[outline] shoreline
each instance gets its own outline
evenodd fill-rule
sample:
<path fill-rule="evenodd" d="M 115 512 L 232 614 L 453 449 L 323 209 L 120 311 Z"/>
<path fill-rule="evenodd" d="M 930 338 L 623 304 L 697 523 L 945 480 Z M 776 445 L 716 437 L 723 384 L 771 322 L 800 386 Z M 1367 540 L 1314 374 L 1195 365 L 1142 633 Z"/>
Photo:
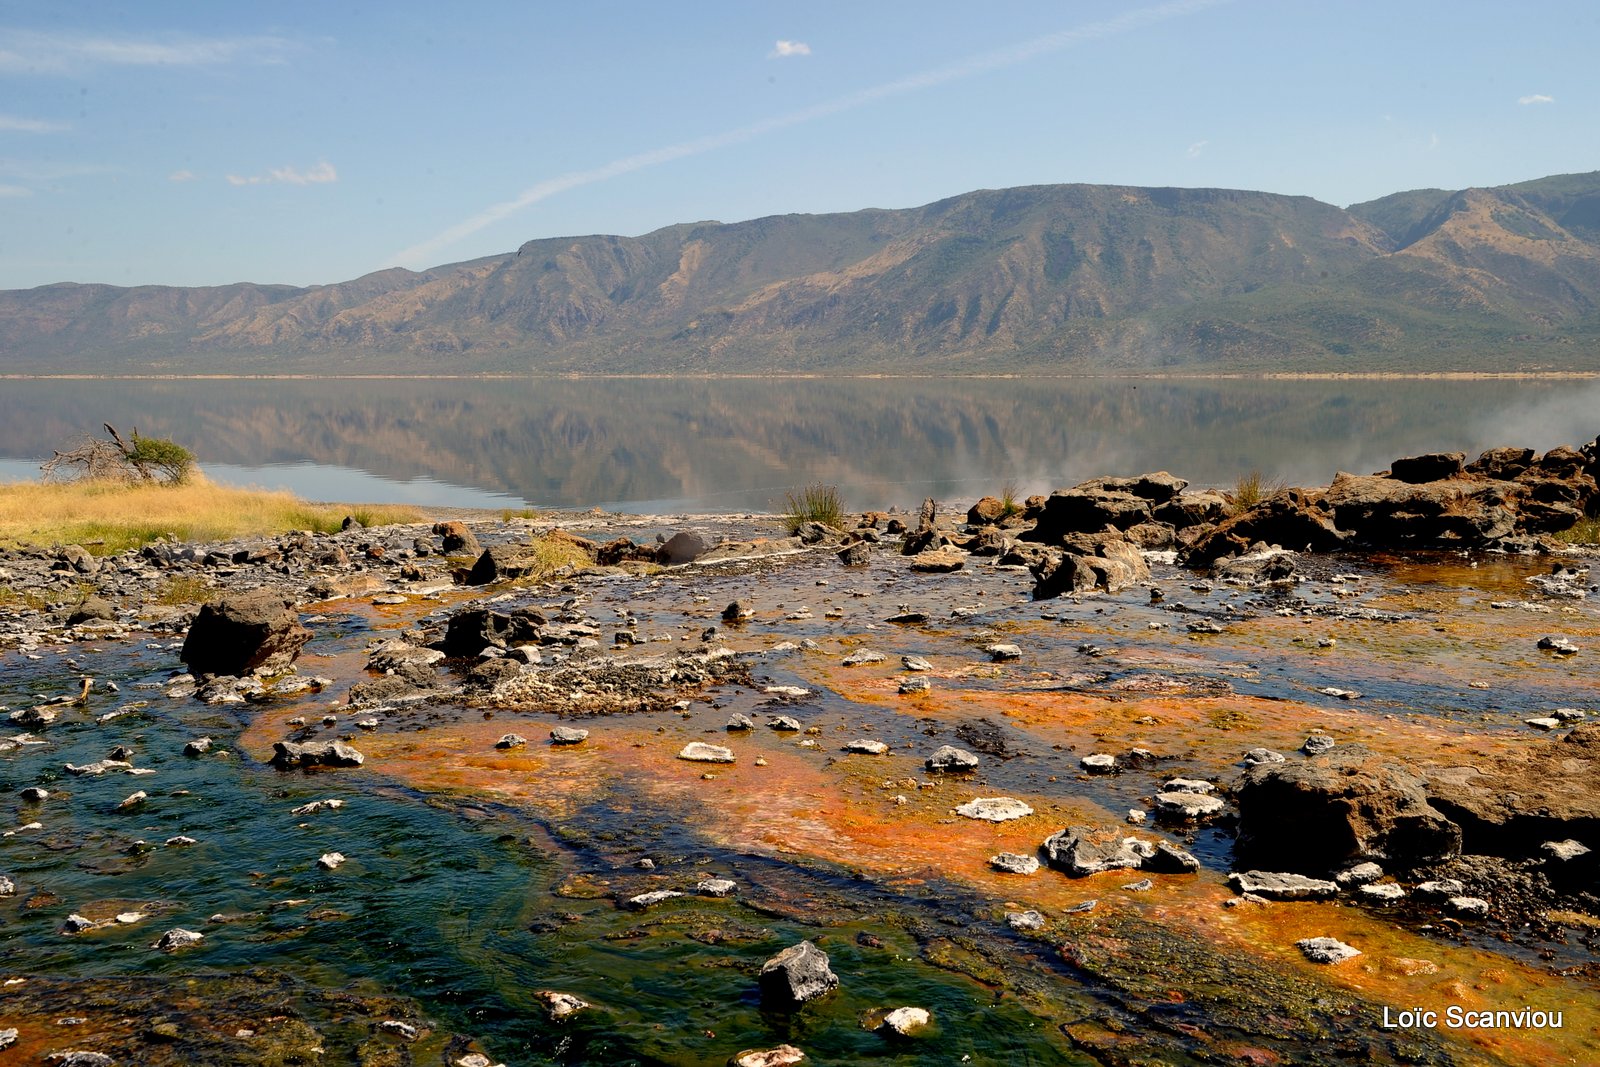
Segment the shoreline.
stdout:
<path fill-rule="evenodd" d="M 583 374 L 578 373 L 466 374 L 74 374 L 0 374 L 0 381 L 401 381 L 680 380 L 684 381 L 741 380 L 808 381 L 907 380 L 1134 381 L 1376 381 L 1405 380 L 1410 381 L 1587 380 L 1600 378 L 1600 371 L 1561 371 L 1505 372 L 1463 370 L 1430 372 L 1319 372 L 1115 373 L 1056 373 L 928 374 L 876 372 L 826 374 L 819 373 Z"/>

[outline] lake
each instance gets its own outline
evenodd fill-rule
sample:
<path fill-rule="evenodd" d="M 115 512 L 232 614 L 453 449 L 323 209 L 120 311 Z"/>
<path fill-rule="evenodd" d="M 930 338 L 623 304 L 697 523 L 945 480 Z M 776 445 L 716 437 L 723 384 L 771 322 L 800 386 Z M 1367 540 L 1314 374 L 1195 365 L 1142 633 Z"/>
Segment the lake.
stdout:
<path fill-rule="evenodd" d="M 764 511 L 781 507 L 786 492 L 812 482 L 834 483 L 852 508 L 974 498 L 1012 484 L 1020 494 L 1044 492 L 1092 477 L 1167 469 L 1198 484 L 1227 485 L 1251 470 L 1295 484 L 1326 484 L 1338 470 L 1374 472 L 1400 456 L 1438 450 L 1478 451 L 1498 444 L 1578 446 L 1600 434 L 1600 380 L 737 379 L 249 380 L 9 380 L 0 385 L 0 479 L 32 478 L 50 450 L 105 423 L 186 444 L 215 481 L 287 488 L 310 499 L 488 507 L 600 507 L 620 511 Z"/>

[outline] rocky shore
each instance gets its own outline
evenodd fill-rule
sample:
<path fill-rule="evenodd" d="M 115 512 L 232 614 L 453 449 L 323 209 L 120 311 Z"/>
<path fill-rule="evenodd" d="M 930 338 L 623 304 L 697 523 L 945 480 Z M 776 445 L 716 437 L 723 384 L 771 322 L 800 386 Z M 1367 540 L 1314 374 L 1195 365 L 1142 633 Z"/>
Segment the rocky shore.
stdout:
<path fill-rule="evenodd" d="M 139 953 L 191 960 L 264 917 L 210 913 L 204 900 L 118 911 L 77 899 L 35 844 L 94 792 L 97 812 L 146 813 L 180 794 L 158 790 L 180 761 L 199 782 L 269 765 L 284 782 L 396 783 L 441 797 L 454 791 L 528 813 L 582 869 L 572 878 L 625 916 L 721 907 L 720 932 L 777 913 L 824 931 L 788 946 L 751 934 L 750 995 L 792 1014 L 847 998 L 853 975 L 830 964 L 824 909 L 799 908 L 774 881 L 688 863 L 693 853 L 834 865 L 881 887 L 934 878 L 964 903 L 967 944 L 919 936 L 916 954 L 932 966 L 1019 993 L 1067 1046 L 1113 1062 L 1194 1054 L 1196 1038 L 1155 1025 L 1161 1011 L 1101 939 L 1137 939 L 1213 1025 L 1282 1056 L 1329 1024 L 1315 992 L 1298 993 L 1275 1024 L 1251 1026 L 1186 943 L 1195 938 L 1361 1005 L 1403 1003 L 1497 951 L 1519 996 L 1593 990 L 1600 922 L 1600 685 L 1584 667 L 1599 630 L 1593 553 L 1553 536 L 1600 511 L 1600 441 L 1582 448 L 1429 455 L 1246 503 L 1163 472 L 1091 481 L 1029 500 L 862 514 L 845 529 L 752 516 L 478 518 L 202 545 L 161 542 L 108 558 L 80 546 L 0 552 L 0 641 L 10 733 L 0 744 L 19 825 L 0 846 L 0 905 L 60 943 L 166 912 L 173 921 Z M 21 973 L 9 997 L 19 1050 L 77 1063 L 177 1063 L 200 1053 L 256 1063 L 287 1054 L 192 1019 L 177 1031 L 101 1026 L 98 1046 L 48 1021 L 69 986 Z M 342 1062 L 500 1063 L 470 1035 L 435 1025 L 410 1001 L 385 1005 Z M 955 1041 L 959 1028 L 920 1004 L 863 1006 L 862 1031 L 898 1042 Z M 1062 1011 L 1049 982 L 1105 986 L 1140 1035 L 1135 1042 Z M 604 1015 L 602 989 L 540 989 L 547 1022 Z M 621 813 L 654 805 L 673 823 L 616 845 Z M 808 1050 L 775 1040 L 716 1060 L 793 1064 Z M 360 840 L 306 859 L 326 879 L 363 862 Z M 301 822 L 327 817 L 341 798 L 279 804 Z M 306 1008 L 304 1047 L 347 1027 Z M 1461 1050 L 1417 1037 L 1412 1062 L 1449 1062 Z M 1392 1058 L 1392 1048 L 1352 1023 L 1339 1040 Z M 1022 962 L 1037 948 L 1068 962 L 1070 976 Z M 886 931 L 954 918 L 896 918 Z M 98 797 L 126 774 L 128 797 Z M 156 733 L 172 748 L 145 762 Z"/>

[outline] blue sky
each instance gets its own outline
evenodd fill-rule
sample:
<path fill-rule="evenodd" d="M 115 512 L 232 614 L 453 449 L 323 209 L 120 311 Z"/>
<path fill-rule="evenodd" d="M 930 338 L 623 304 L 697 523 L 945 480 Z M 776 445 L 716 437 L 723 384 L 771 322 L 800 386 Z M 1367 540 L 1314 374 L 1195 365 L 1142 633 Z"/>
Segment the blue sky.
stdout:
<path fill-rule="evenodd" d="M 639 234 L 675 222 L 916 205 L 973 189 L 1060 182 L 1233 187 L 1306 195 L 1343 206 L 1407 188 L 1489 185 L 1600 167 L 1600 4 L 1574 3 L 1181 1 L 1170 3 L 855 0 L 850 3 L 409 3 L 11 3 L 0 6 L 0 289 L 69 281 L 121 284 L 332 283 L 392 265 L 420 267 L 509 251 L 530 238 L 595 233 Z"/>

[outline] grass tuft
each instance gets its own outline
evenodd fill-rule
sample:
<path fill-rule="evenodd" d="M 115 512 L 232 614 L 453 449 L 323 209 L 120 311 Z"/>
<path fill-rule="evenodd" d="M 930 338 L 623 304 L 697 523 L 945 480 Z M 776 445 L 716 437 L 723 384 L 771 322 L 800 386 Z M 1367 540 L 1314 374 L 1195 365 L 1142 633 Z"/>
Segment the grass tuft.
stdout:
<path fill-rule="evenodd" d="M 1001 492 L 1002 518 L 1009 518 L 1019 514 L 1025 509 L 1018 496 L 1019 491 L 1017 485 L 1013 482 L 1008 482 L 1003 485 Z"/>
<path fill-rule="evenodd" d="M 837 486 L 812 483 L 802 488 L 798 493 L 788 493 L 782 515 L 785 528 L 790 535 L 794 535 L 805 522 L 816 522 L 835 528 L 842 528 L 844 521 L 844 513 Z"/>
<path fill-rule="evenodd" d="M 579 540 L 558 531 L 533 539 L 525 549 L 525 554 L 519 552 L 519 559 L 531 559 L 534 569 L 516 580 L 520 584 L 535 584 L 544 581 L 568 568 L 579 569 L 593 564 L 594 558 Z"/>
<path fill-rule="evenodd" d="M 203 541 L 272 534 L 299 529 L 327 532 L 337 531 L 346 515 L 353 514 L 366 525 L 421 521 L 422 513 L 411 507 L 365 507 L 354 510 L 334 505 L 311 505 L 286 492 L 235 488 L 210 484 L 198 472 L 182 485 L 132 484 L 93 482 L 0 484 L 0 545 L 33 545 L 82 544 L 98 555 L 112 555 L 169 536 L 185 541 Z"/>
<path fill-rule="evenodd" d="M 1270 479 L 1258 470 L 1253 470 L 1239 478 L 1229 496 L 1236 512 L 1242 512 L 1273 498 L 1285 490 L 1286 486 L 1282 481 Z"/>
<path fill-rule="evenodd" d="M 1600 517 L 1586 517 L 1568 529 L 1551 535 L 1556 540 L 1564 543 L 1576 545 L 1593 545 L 1600 544 Z"/>

